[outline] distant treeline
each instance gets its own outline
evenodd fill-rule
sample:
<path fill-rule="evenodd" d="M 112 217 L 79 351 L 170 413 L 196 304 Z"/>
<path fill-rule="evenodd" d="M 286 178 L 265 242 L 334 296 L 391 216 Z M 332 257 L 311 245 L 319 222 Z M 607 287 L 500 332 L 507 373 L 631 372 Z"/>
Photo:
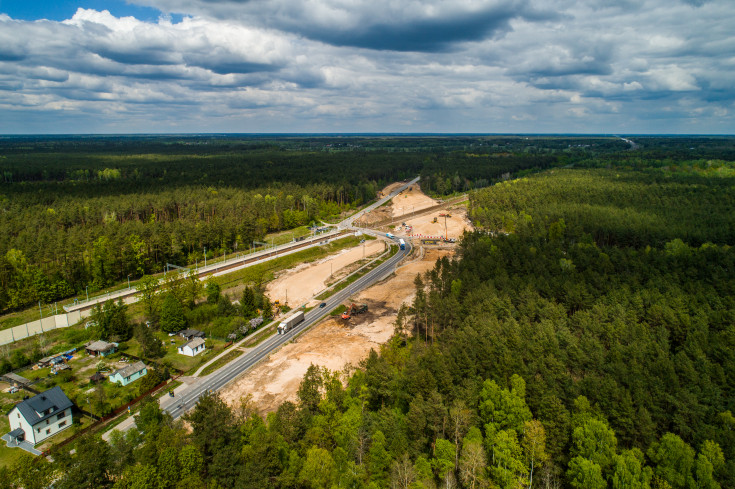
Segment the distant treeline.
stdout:
<path fill-rule="evenodd" d="M 546 168 L 556 163 L 558 157 L 536 149 L 516 138 L 491 143 L 480 138 L 410 138 L 395 140 L 388 138 L 286 139 L 270 141 L 261 139 L 156 137 L 52 138 L 4 138 L 0 145 L 0 311 L 18 309 L 31 304 L 52 302 L 82 291 L 105 288 L 118 281 L 161 271 L 165 263 L 187 264 L 203 259 L 205 247 L 209 256 L 246 250 L 254 240 L 262 240 L 266 234 L 326 219 L 336 219 L 345 212 L 375 199 L 378 191 L 387 184 L 421 175 L 426 191 L 439 196 L 481 187 L 523 171 Z M 620 142 L 600 140 L 606 145 Z"/>

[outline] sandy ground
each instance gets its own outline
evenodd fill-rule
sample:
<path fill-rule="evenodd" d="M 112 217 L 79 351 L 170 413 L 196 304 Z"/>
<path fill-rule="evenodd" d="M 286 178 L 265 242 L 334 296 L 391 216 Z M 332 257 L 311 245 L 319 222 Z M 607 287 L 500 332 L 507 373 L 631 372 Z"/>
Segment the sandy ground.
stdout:
<path fill-rule="evenodd" d="M 437 258 L 450 254 L 448 250 L 427 250 L 422 260 L 410 263 L 400 268 L 391 278 L 364 291 L 355 298 L 355 302 L 369 304 L 369 311 L 346 322 L 339 319 L 328 319 L 316 326 L 292 343 L 286 345 L 254 369 L 242 376 L 222 391 L 223 398 L 232 405 L 236 406 L 241 398 L 249 394 L 262 414 L 273 411 L 284 401 L 296 401 L 296 393 L 304 374 L 311 364 L 323 366 L 333 371 L 349 370 L 367 356 L 371 348 L 377 348 L 391 337 L 397 312 L 401 304 L 412 300 L 414 293 L 413 281 L 417 273 L 422 273 L 432 268 Z"/>
<path fill-rule="evenodd" d="M 440 202 L 429 197 L 421 191 L 419 185 L 413 185 L 399 194 L 393 199 L 392 212 L 392 217 L 399 217 L 403 214 L 414 212 L 439 204 Z"/>
<path fill-rule="evenodd" d="M 452 216 L 446 218 L 446 233 L 448 238 L 459 238 L 465 230 L 473 230 L 473 226 L 467 217 L 467 210 L 465 206 L 459 206 L 446 210 L 442 210 L 406 221 L 407 226 L 411 227 L 410 231 L 398 225 L 394 231 L 398 234 L 411 234 L 418 239 L 423 236 L 432 237 L 441 237 L 445 236 L 445 218 L 440 216 L 440 214 L 448 214 Z M 436 216 L 437 222 L 432 222 Z"/>
<path fill-rule="evenodd" d="M 359 225 L 365 224 L 369 226 L 377 222 L 401 216 L 404 214 L 418 211 L 439 204 L 439 202 L 429 197 L 423 193 L 418 185 L 413 185 L 400 193 L 387 205 L 382 206 L 364 215 L 355 222 Z M 382 191 L 383 195 L 402 185 L 402 183 L 398 182 L 387 187 Z"/>
<path fill-rule="evenodd" d="M 385 248 L 383 241 L 377 240 L 369 240 L 364 243 L 365 247 L 364 252 L 362 245 L 350 249 L 344 250 L 337 254 L 314 263 L 302 264 L 285 272 L 267 285 L 266 293 L 272 301 L 278 300 L 283 303 L 288 297 L 288 303 L 293 307 L 299 306 L 306 303 L 313 296 L 325 289 L 327 285 L 345 274 L 352 264 L 375 253 L 382 253 Z"/>
<path fill-rule="evenodd" d="M 391 184 L 390 184 L 383 189 L 379 192 L 379 198 L 381 198 L 384 196 L 388 195 L 395 190 L 404 184 L 406 182 L 396 182 Z"/>

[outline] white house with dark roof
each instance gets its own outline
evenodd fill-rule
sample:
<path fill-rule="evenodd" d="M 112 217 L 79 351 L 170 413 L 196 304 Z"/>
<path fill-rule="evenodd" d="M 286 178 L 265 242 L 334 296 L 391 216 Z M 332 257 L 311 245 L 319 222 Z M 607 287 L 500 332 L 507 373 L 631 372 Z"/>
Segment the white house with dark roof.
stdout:
<path fill-rule="evenodd" d="M 197 355 L 205 350 L 205 340 L 202 338 L 194 338 L 183 345 L 178 347 L 178 353 L 188 356 L 192 357 Z"/>
<path fill-rule="evenodd" d="M 21 402 L 14 407 L 8 414 L 11 431 L 9 435 L 11 441 L 26 441 L 35 445 L 72 425 L 72 412 L 73 404 L 58 385 L 57 386 L 53 388 Z"/>

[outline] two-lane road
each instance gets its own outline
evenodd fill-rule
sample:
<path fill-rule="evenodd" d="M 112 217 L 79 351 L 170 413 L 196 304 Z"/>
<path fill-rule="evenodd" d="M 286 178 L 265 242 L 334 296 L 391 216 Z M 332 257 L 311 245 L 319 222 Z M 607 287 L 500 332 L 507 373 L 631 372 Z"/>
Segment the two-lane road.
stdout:
<path fill-rule="evenodd" d="M 405 250 L 400 250 L 393 256 L 377 267 L 358 279 L 349 286 L 330 297 L 323 308 L 316 308 L 306 313 L 304 321 L 287 333 L 282 335 L 276 334 L 260 343 L 249 352 L 234 360 L 216 371 L 177 393 L 176 398 L 164 397 L 162 401 L 162 407 L 175 418 L 180 416 L 195 405 L 199 398 L 205 393 L 217 391 L 246 371 L 264 359 L 280 346 L 290 341 L 296 336 L 317 322 L 340 305 L 353 294 L 375 283 L 391 273 L 395 268 L 399 261 L 411 251 L 411 245 L 407 243 Z"/>
<path fill-rule="evenodd" d="M 276 334 L 258 344 L 250 351 L 242 355 L 214 372 L 191 383 L 177 388 L 175 397 L 164 396 L 160 401 L 162 409 L 177 418 L 196 405 L 200 397 L 207 393 L 217 391 L 267 357 L 278 348 L 309 328 L 335 309 L 352 295 L 380 281 L 394 271 L 398 263 L 412 251 L 411 241 L 407 239 L 405 250 L 400 250 L 386 261 L 325 301 L 327 306 L 306 312 L 304 321 L 287 333 L 282 335 Z M 340 223 L 337 228 L 359 230 L 353 226 L 353 221 L 368 212 L 384 204 L 404 190 L 418 182 L 420 177 L 416 177 L 381 199 Z M 134 420 L 130 418 L 116 427 L 123 432 L 133 426 Z M 358 229 L 377 236 L 383 235 L 370 229 Z M 109 433 L 105 433 L 102 438 L 109 437 Z"/>

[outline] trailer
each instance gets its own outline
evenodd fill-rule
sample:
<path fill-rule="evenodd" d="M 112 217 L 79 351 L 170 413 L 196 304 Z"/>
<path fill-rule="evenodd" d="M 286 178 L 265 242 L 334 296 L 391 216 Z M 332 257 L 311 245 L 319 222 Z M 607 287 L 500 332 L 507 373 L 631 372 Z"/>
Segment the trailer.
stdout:
<path fill-rule="evenodd" d="M 399 239 L 399 243 L 401 251 L 406 249 L 405 241 L 403 239 Z"/>
<path fill-rule="evenodd" d="M 285 334 L 296 326 L 304 320 L 304 311 L 299 311 L 290 316 L 280 323 L 278 327 L 278 334 Z"/>

